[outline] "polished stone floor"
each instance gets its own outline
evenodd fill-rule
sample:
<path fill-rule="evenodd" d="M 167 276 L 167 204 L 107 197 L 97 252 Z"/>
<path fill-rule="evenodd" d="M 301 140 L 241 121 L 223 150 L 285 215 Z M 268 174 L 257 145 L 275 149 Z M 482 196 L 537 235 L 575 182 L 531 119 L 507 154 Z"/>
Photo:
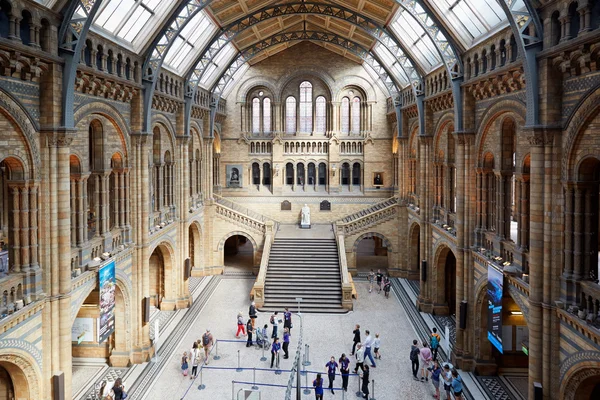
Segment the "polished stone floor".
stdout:
<path fill-rule="evenodd" d="M 222 280 L 205 307 L 200 311 L 192 324 L 181 329 L 188 329 L 183 339 L 172 353 L 160 355 L 167 361 L 157 377 L 145 391 L 144 398 L 149 400 L 236 399 L 239 391 L 252 387 L 254 368 L 256 368 L 256 383 L 260 385 L 260 400 L 280 400 L 284 398 L 285 388 L 274 386 L 263 386 L 259 384 L 287 385 L 292 359 L 281 361 L 282 375 L 277 375 L 270 368 L 268 361 L 261 361 L 262 351 L 255 348 L 245 348 L 245 342 L 228 342 L 235 339 L 235 323 L 237 312 L 241 311 L 246 314 L 248 307 L 248 294 L 253 281 L 249 279 L 229 279 Z M 337 359 L 343 352 L 350 353 L 352 342 L 352 331 L 355 324 L 360 324 L 362 329 L 370 329 L 372 334 L 379 333 L 382 341 L 382 360 L 377 360 L 377 368 L 371 370 L 371 379 L 375 380 L 375 398 L 379 400 L 432 398 L 433 386 L 430 382 L 426 383 L 417 382 L 412 379 L 410 364 L 408 359 L 409 347 L 416 334 L 404 310 L 394 298 L 385 299 L 383 294 L 368 293 L 367 283 L 358 283 L 358 295 L 353 312 L 343 315 L 328 315 L 308 314 L 304 316 L 304 341 L 310 345 L 310 366 L 306 367 L 310 372 L 301 378 L 302 385 L 313 380 L 316 372 L 325 372 L 325 364 L 333 354 Z M 206 387 L 199 391 L 200 379 L 192 380 L 182 375 L 180 367 L 181 354 L 190 349 L 192 342 L 200 337 L 208 327 L 219 342 L 218 351 L 220 360 L 212 360 L 202 373 L 202 382 Z M 357 378 L 351 376 L 348 394 L 344 396 L 337 390 L 335 395 L 326 392 L 325 399 L 357 398 Z M 300 324 L 295 318 L 290 352 L 295 352 Z M 269 316 L 261 313 L 258 320 L 260 324 L 268 323 Z M 314 392 L 302 396 L 307 399 L 314 399 Z M 334 387 L 339 387 L 342 381 L 338 377 Z M 245 370 L 237 372 L 238 356 L 240 366 Z M 250 382 L 240 384 L 231 381 Z"/>

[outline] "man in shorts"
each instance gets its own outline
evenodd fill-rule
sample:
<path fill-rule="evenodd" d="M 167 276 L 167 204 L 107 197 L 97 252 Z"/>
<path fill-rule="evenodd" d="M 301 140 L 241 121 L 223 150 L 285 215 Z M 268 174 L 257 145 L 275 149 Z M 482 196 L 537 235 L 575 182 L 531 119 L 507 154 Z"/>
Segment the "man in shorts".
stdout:
<path fill-rule="evenodd" d="M 213 344 L 214 344 L 214 339 L 208 328 L 204 334 L 203 333 L 202 340 L 202 345 L 204 349 L 205 355 L 205 364 L 208 365 L 209 363 L 209 354 Z"/>

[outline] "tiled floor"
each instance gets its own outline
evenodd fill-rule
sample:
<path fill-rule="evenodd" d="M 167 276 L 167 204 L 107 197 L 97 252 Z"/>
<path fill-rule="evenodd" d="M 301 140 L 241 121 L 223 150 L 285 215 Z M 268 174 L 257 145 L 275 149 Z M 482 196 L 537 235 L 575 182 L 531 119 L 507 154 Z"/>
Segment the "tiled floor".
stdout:
<path fill-rule="evenodd" d="M 254 348 L 247 349 L 243 343 L 219 341 L 220 360 L 212 360 L 203 373 L 204 390 L 198 390 L 199 378 L 194 381 L 182 376 L 180 368 L 181 353 L 190 349 L 192 341 L 199 338 L 206 328 L 210 328 L 216 339 L 235 340 L 235 318 L 238 311 L 246 312 L 248 307 L 247 295 L 253 281 L 249 279 L 228 279 L 222 281 L 207 305 L 199 314 L 175 352 L 171 354 L 165 367 L 146 393 L 144 399 L 157 400 L 230 399 L 241 389 L 249 388 L 252 384 L 234 384 L 232 389 L 232 381 L 253 382 L 253 367 L 264 369 L 256 372 L 256 382 L 283 385 L 287 384 L 290 373 L 284 370 L 291 366 L 292 360 L 282 360 L 281 367 L 284 372 L 279 376 L 270 371 L 268 363 L 260 361 L 263 352 Z M 372 369 L 371 378 L 375 380 L 375 396 L 378 400 L 415 399 L 432 398 L 433 384 L 412 381 L 408 354 L 411 341 L 416 335 L 404 311 L 393 297 L 386 299 L 381 295 L 368 293 L 366 283 L 357 284 L 358 296 L 353 312 L 343 315 L 328 315 L 308 314 L 304 316 L 304 339 L 310 346 L 310 371 L 324 371 L 324 366 L 330 356 L 339 357 L 342 352 L 350 353 L 353 327 L 357 323 L 374 333 L 380 333 L 382 342 L 382 360 L 377 360 L 377 369 Z M 262 386 L 260 400 L 281 400 L 285 392 L 284 388 Z M 357 379 L 352 376 L 346 398 L 356 398 Z M 295 352 L 297 339 L 294 335 L 300 323 L 296 319 L 290 348 L 290 352 Z M 329 393 L 325 395 L 326 399 L 342 399 L 342 394 L 338 391 L 335 396 Z M 241 367 L 251 369 L 240 372 L 234 371 L 238 364 L 238 349 Z M 268 321 L 268 315 L 262 314 L 257 321 L 262 325 Z M 304 386 L 306 378 L 311 383 L 315 376 L 314 372 L 301 379 Z M 312 392 L 302 397 L 308 399 L 315 398 Z M 341 382 L 338 377 L 335 387 L 339 386 Z"/>

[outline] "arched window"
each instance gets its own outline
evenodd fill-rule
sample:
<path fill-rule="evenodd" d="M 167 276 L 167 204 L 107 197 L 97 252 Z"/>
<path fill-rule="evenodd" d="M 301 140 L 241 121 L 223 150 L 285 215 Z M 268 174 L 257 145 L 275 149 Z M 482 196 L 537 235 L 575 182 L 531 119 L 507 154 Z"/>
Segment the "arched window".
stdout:
<path fill-rule="evenodd" d="M 252 181 L 253 185 L 260 185 L 260 169 L 259 164 L 255 162 L 255 163 L 252 164 Z"/>
<path fill-rule="evenodd" d="M 10 24 L 11 6 L 8 1 L 0 1 L 0 37 L 7 38 L 10 32 Z"/>
<path fill-rule="evenodd" d="M 316 98 L 315 121 L 315 133 L 326 133 L 326 100 L 324 96 L 320 96 Z"/>
<path fill-rule="evenodd" d="M 360 185 L 361 183 L 361 167 L 359 163 L 354 163 L 352 169 L 352 184 L 355 185 Z"/>
<path fill-rule="evenodd" d="M 568 11 L 570 22 L 570 29 L 568 33 L 571 39 L 577 37 L 580 29 L 580 18 L 578 10 L 578 2 L 574 2 L 570 4 Z"/>
<path fill-rule="evenodd" d="M 356 97 L 354 97 L 352 101 L 352 110 L 351 112 L 352 116 L 351 125 L 351 133 L 356 133 L 356 134 L 360 133 L 360 113 L 361 105 L 360 98 Z"/>
<path fill-rule="evenodd" d="M 292 95 L 286 99 L 286 133 L 296 133 L 296 100 Z"/>
<path fill-rule="evenodd" d="M 32 17 L 30 12 L 25 9 L 22 13 L 22 19 L 20 23 L 20 35 L 23 45 L 32 45 L 36 43 L 32 40 L 31 33 L 31 29 Z"/>
<path fill-rule="evenodd" d="M 293 185 L 294 173 L 294 168 L 292 163 L 287 163 L 286 166 L 286 185 Z"/>
<path fill-rule="evenodd" d="M 308 174 L 307 181 L 308 185 L 315 185 L 316 183 L 315 181 L 316 177 L 316 173 L 315 164 L 313 163 L 309 163 L 308 166 Z"/>
<path fill-rule="evenodd" d="M 349 163 L 344 163 L 342 164 L 341 173 L 341 184 L 344 185 L 350 185 L 350 167 Z"/>
<path fill-rule="evenodd" d="M 263 185 L 271 185 L 271 165 L 268 163 L 263 163 Z"/>
<path fill-rule="evenodd" d="M 308 133 L 312 132 L 312 83 L 305 81 L 300 84 L 300 132 Z"/>
<path fill-rule="evenodd" d="M 297 181 L 297 185 L 303 186 L 305 183 L 305 167 L 303 163 L 298 163 L 296 169 Z"/>
<path fill-rule="evenodd" d="M 260 101 L 258 98 L 254 98 L 252 102 L 252 133 L 259 133 L 260 131 Z"/>
<path fill-rule="evenodd" d="M 350 101 L 346 96 L 342 99 L 340 115 L 341 121 L 340 129 L 342 133 L 344 133 L 348 134 L 350 130 Z"/>
<path fill-rule="evenodd" d="M 324 185 L 326 184 L 327 172 L 327 168 L 325 163 L 320 163 L 319 166 L 319 180 L 318 184 L 320 185 Z"/>
<path fill-rule="evenodd" d="M 270 98 L 264 98 L 263 101 L 263 132 L 266 133 L 270 133 L 271 131 L 271 102 Z"/>

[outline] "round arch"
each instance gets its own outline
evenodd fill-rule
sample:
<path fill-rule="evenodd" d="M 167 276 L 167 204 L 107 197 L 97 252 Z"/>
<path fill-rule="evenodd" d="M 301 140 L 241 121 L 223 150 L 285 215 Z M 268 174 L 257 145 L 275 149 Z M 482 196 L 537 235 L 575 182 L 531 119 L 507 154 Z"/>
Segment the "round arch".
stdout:
<path fill-rule="evenodd" d="M 189 241 L 189 250 L 188 255 L 190 262 L 192 268 L 201 266 L 202 242 L 202 230 L 199 222 L 194 220 L 190 223 L 188 227 Z"/>
<path fill-rule="evenodd" d="M 236 97 L 238 101 L 243 102 L 247 100 L 250 93 L 258 87 L 264 87 L 268 90 L 273 94 L 273 102 L 280 102 L 279 94 L 276 88 L 276 83 L 274 79 L 269 77 L 260 76 L 258 77 L 252 77 L 244 81 L 239 87 L 237 92 Z"/>
<path fill-rule="evenodd" d="M 600 384 L 600 352 L 592 351 L 584 351 L 569 356 L 563 363 L 563 365 L 575 364 L 561 375 L 560 399 L 569 400 L 591 399 L 591 395 L 596 385 Z"/>
<path fill-rule="evenodd" d="M 377 232 L 368 232 L 359 236 L 355 241 L 352 250 L 356 253 L 359 244 L 364 238 L 371 237 L 377 237 L 382 240 L 389 252 L 393 252 L 393 248 L 390 241 L 382 234 L 381 234 Z"/>
<path fill-rule="evenodd" d="M 476 129 L 475 147 L 477 156 L 477 160 L 481 160 L 482 153 L 484 152 L 484 148 L 485 142 L 493 124 L 497 121 L 503 121 L 507 116 L 511 116 L 515 123 L 517 132 L 519 126 L 524 126 L 526 110 L 525 105 L 520 101 L 509 99 L 495 103 L 485 111 L 479 124 Z"/>
<path fill-rule="evenodd" d="M 414 272 L 420 271 L 421 258 L 420 243 L 420 232 L 421 228 L 419 223 L 415 222 L 410 226 L 409 231 L 408 251 L 409 253 L 409 271 Z"/>
<path fill-rule="evenodd" d="M 335 101 L 341 101 L 342 97 L 343 97 L 342 92 L 352 87 L 358 89 L 364 97 L 363 101 L 368 102 L 377 101 L 377 97 L 376 92 L 372 84 L 362 77 L 355 75 L 348 75 L 338 81 L 336 81 L 332 89 L 334 96 Z"/>
<path fill-rule="evenodd" d="M 434 279 L 434 303 L 442 310 L 447 309 L 447 313 L 451 315 L 456 313 L 456 255 L 450 246 L 446 243 L 442 242 L 437 248 L 434 253 L 434 269 L 433 273 Z"/>
<path fill-rule="evenodd" d="M 294 70 L 288 74 L 284 74 L 276 83 L 277 91 L 273 93 L 277 98 L 282 99 L 288 96 L 284 96 L 285 91 L 293 81 L 297 79 L 307 80 L 314 79 L 319 79 L 323 85 L 327 88 L 330 99 L 332 95 L 332 89 L 335 84 L 335 79 L 326 72 L 320 69 L 303 67 L 301 70 Z"/>
<path fill-rule="evenodd" d="M 132 319 L 131 312 L 131 293 L 132 289 L 130 280 L 124 272 L 117 268 L 116 273 L 115 310 L 115 320 L 114 347 L 110 349 L 111 353 L 109 358 L 111 366 L 125 366 L 129 365 L 130 359 L 130 354 L 132 347 L 132 338 L 131 323 Z"/>
<path fill-rule="evenodd" d="M 251 243 L 253 247 L 253 266 L 257 265 L 257 255 L 259 251 L 259 248 L 255 239 L 252 235 L 247 232 L 243 231 L 233 231 L 223 236 L 218 245 L 217 250 L 219 253 L 220 261 L 221 265 L 224 265 L 224 250 L 225 242 L 230 238 L 237 235 L 242 236 L 248 239 Z"/>
<path fill-rule="evenodd" d="M 6 369 L 13 383 L 14 392 L 16 400 L 42 399 L 42 395 L 40 385 L 41 371 L 40 367 L 36 361 L 32 359 L 31 355 L 20 349 L 14 348 L 4 348 L 0 350 L 0 366 Z"/>
<path fill-rule="evenodd" d="M 164 298 L 172 299 L 173 289 L 173 278 L 174 264 L 176 259 L 173 244 L 169 241 L 162 241 L 154 247 L 150 253 L 149 265 L 150 289 L 150 296 L 155 306 L 159 308 Z"/>

